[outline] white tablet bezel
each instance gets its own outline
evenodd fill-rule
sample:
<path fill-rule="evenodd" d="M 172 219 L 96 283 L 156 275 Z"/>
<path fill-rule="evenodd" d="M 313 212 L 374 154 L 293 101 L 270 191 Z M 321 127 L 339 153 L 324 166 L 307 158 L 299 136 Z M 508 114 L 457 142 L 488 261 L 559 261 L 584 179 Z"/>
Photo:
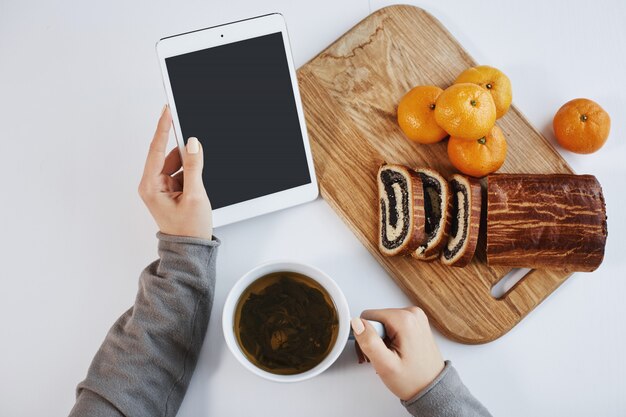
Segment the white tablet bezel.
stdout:
<path fill-rule="evenodd" d="M 157 42 L 156 49 L 163 78 L 163 82 L 172 116 L 175 135 L 181 153 L 184 158 L 182 134 L 180 124 L 165 62 L 166 58 L 270 34 L 281 32 L 283 40 L 301 131 L 311 182 L 306 184 L 213 210 L 213 226 L 217 227 L 289 207 L 316 199 L 319 193 L 299 89 L 285 22 L 281 14 L 276 13 L 164 38 Z"/>

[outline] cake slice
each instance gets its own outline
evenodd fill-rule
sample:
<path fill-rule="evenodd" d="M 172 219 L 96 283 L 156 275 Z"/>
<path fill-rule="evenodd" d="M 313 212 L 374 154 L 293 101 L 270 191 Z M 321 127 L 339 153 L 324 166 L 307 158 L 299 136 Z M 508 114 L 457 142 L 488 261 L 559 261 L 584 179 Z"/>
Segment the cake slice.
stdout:
<path fill-rule="evenodd" d="M 424 224 L 425 220 L 423 187 L 421 178 L 416 172 L 407 167 L 400 165 L 383 164 L 379 169 L 377 179 L 379 194 L 379 249 L 383 255 L 390 256 L 410 253 L 416 250 L 418 246 L 424 243 L 426 237 Z"/>
<path fill-rule="evenodd" d="M 450 203 L 451 201 L 448 183 L 444 177 L 436 171 L 428 168 L 416 168 L 415 170 L 421 178 L 424 194 L 425 227 L 426 241 L 417 248 L 412 254 L 413 257 L 424 261 L 431 261 L 439 258 L 441 250 L 447 242 L 447 238 L 451 224 L 450 217 Z"/>
<path fill-rule="evenodd" d="M 467 265 L 473 257 L 477 245 L 480 223 L 481 201 L 481 187 L 478 180 L 457 174 L 451 177 L 449 183 L 452 200 L 451 219 L 451 225 L 449 237 L 446 245 L 443 249 L 441 256 L 441 260 L 444 264 L 457 267 L 463 267 Z"/>

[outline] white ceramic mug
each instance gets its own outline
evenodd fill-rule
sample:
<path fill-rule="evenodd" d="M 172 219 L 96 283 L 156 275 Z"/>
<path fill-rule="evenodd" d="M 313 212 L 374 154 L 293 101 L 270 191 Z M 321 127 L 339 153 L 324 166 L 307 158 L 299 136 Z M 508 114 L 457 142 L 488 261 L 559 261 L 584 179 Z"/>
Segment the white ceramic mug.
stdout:
<path fill-rule="evenodd" d="M 306 380 L 318 375 L 331 366 L 340 355 L 348 341 L 352 336 L 350 322 L 350 313 L 348 303 L 343 293 L 335 281 L 318 269 L 306 264 L 286 261 L 264 263 L 249 271 L 234 284 L 225 301 L 222 318 L 223 331 L 227 346 L 236 359 L 247 369 L 253 373 L 266 379 L 278 382 L 296 382 Z M 282 375 L 271 373 L 260 368 L 251 363 L 242 351 L 234 332 L 234 323 L 235 311 L 241 295 L 254 281 L 266 275 L 275 272 L 296 272 L 309 277 L 322 285 L 331 297 L 336 307 L 338 319 L 338 334 L 334 346 L 324 359 L 312 369 L 298 374 L 288 375 Z M 378 322 L 370 321 L 380 336 L 384 338 L 384 326 Z"/>

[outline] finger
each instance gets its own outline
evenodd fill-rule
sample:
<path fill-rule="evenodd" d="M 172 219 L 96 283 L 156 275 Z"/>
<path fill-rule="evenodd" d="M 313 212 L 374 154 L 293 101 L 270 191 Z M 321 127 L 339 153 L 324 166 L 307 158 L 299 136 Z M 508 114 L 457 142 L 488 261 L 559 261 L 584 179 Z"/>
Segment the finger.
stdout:
<path fill-rule="evenodd" d="M 359 365 L 360 364 L 366 362 L 370 362 L 368 358 L 365 356 L 358 343 L 355 343 L 354 346 L 355 346 L 355 350 L 357 355 Z"/>
<path fill-rule="evenodd" d="M 179 148 L 175 146 L 166 157 L 163 166 L 162 173 L 166 175 L 172 175 L 179 171 L 182 166 L 182 162 Z"/>
<path fill-rule="evenodd" d="M 384 321 L 393 321 L 393 319 L 396 315 L 399 309 L 393 309 L 390 308 L 386 309 L 376 309 L 364 310 L 361 315 L 362 318 L 369 320 L 379 321 L 384 323 Z"/>
<path fill-rule="evenodd" d="M 376 332 L 369 322 L 360 318 L 352 318 L 351 324 L 355 338 L 364 355 L 370 360 L 377 372 L 383 372 L 394 367 L 397 362 L 398 358 L 396 354 L 387 348 L 384 342 Z"/>
<path fill-rule="evenodd" d="M 164 167 L 166 147 L 169 139 L 170 128 L 172 123 L 169 107 L 166 105 L 160 117 L 152 142 L 151 142 L 144 170 L 144 179 L 158 176 Z"/>
<path fill-rule="evenodd" d="M 203 151 L 202 146 L 198 139 L 194 137 L 190 137 L 187 142 L 183 159 L 184 188 L 182 193 L 190 195 L 205 193 L 202 176 L 203 164 Z"/>
<path fill-rule="evenodd" d="M 367 320 L 371 320 L 381 322 L 385 327 L 386 332 L 389 337 L 393 339 L 399 328 L 401 323 L 401 322 L 398 316 L 405 313 L 399 313 L 403 310 L 397 309 L 374 309 L 370 310 L 366 310 L 362 312 L 361 317 Z"/>

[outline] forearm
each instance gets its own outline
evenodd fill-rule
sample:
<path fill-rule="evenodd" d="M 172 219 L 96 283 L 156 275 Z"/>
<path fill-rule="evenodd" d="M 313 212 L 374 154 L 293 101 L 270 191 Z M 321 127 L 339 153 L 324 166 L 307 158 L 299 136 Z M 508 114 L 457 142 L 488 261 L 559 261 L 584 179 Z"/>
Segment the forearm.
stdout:
<path fill-rule="evenodd" d="M 437 378 L 428 386 L 413 398 L 407 401 L 402 401 L 408 412 L 415 417 L 487 417 L 491 416 L 487 409 L 473 396 L 461 380 L 458 374 L 449 361 L 446 361 L 445 368 Z"/>
<path fill-rule="evenodd" d="M 134 306 L 121 316 L 113 326 L 93 360 L 86 378 L 78 387 L 76 404 L 70 415 L 174 416 L 179 408 L 193 372 L 206 331 L 212 305 L 215 282 L 215 263 L 218 241 L 180 237 L 159 234 L 159 259 L 147 267 L 141 274 L 138 293 Z"/>

